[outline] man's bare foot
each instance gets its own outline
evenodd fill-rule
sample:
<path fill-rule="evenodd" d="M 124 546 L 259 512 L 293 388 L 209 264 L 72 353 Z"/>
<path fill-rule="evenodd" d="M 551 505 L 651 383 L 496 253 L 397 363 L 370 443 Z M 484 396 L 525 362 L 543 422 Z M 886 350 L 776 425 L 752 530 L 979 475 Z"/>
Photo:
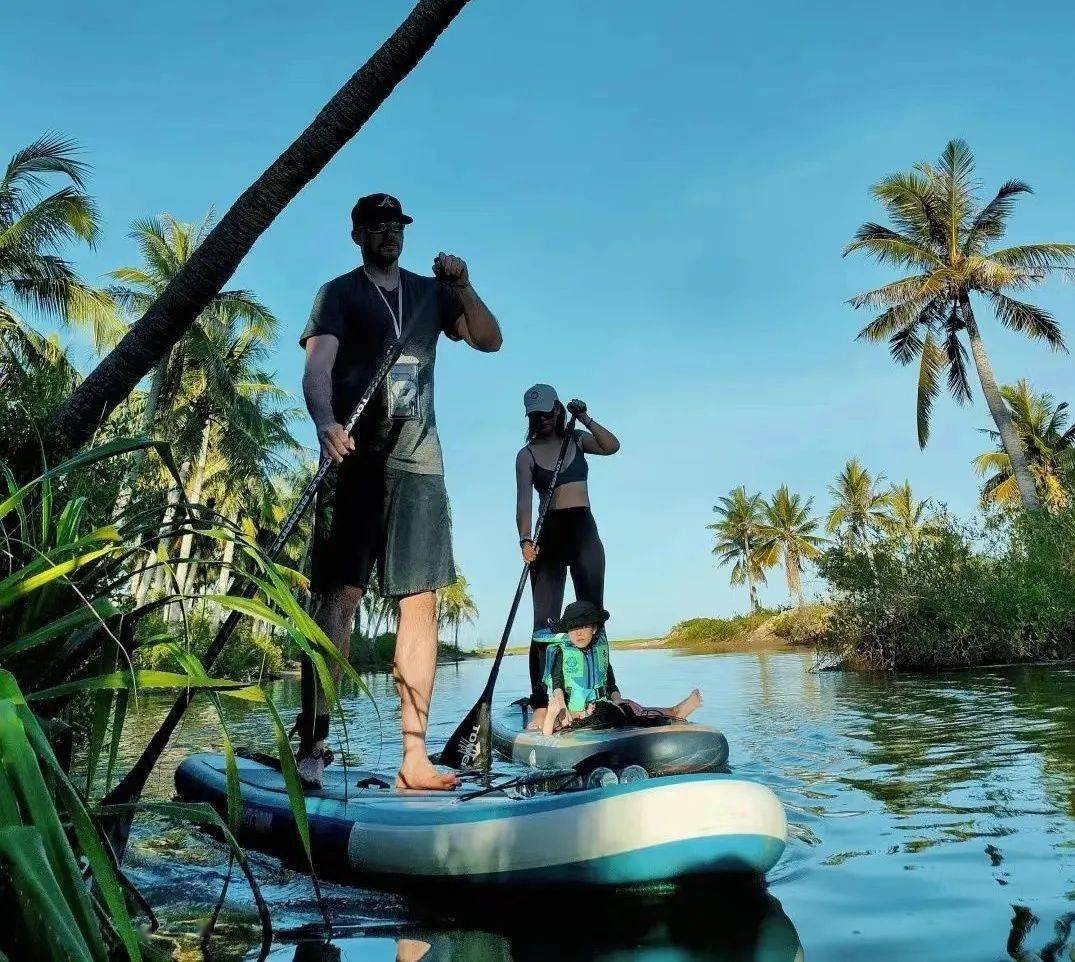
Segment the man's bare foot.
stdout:
<path fill-rule="evenodd" d="M 439 772 L 427 758 L 410 760 L 405 758 L 397 777 L 395 787 L 399 789 L 425 791 L 446 791 L 454 789 L 458 784 L 458 778 L 454 773 L 444 772 Z"/>
<path fill-rule="evenodd" d="M 539 708 L 535 710 L 531 719 L 527 726 L 527 730 L 534 730 L 541 731 L 547 711 L 547 708 Z"/>
<path fill-rule="evenodd" d="M 696 688 L 683 700 L 672 709 L 672 714 L 680 720 L 686 720 L 703 702 L 701 692 Z"/>

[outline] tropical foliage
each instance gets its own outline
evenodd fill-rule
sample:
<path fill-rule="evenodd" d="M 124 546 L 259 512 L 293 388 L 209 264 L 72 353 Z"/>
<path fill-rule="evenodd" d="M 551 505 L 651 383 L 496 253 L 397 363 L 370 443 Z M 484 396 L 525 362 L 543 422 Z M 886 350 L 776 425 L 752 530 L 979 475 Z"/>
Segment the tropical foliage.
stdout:
<path fill-rule="evenodd" d="M 740 485 L 718 501 L 713 510 L 719 519 L 706 527 L 715 533 L 715 543 L 711 552 L 718 557 L 720 566 L 731 564 L 731 583 L 736 586 L 744 583 L 747 587 L 751 611 L 760 609 L 756 585 L 766 583 L 765 569 L 773 564 L 772 552 L 762 533 L 764 522 L 764 498 L 758 493 L 748 495 L 744 486 Z"/>
<path fill-rule="evenodd" d="M 883 264 L 910 270 L 905 276 L 850 300 L 854 307 L 882 310 L 858 335 L 869 341 L 887 340 L 894 360 L 904 365 L 918 360 L 917 415 L 919 443 L 924 447 L 929 437 L 930 414 L 943 376 L 952 395 L 962 404 L 972 399 L 967 363 L 972 357 L 983 393 L 1024 506 L 1038 507 L 1038 499 L 1024 449 L 998 387 L 972 304 L 972 295 L 986 300 L 1003 326 L 1059 350 L 1064 348 L 1063 336 L 1054 318 L 1042 308 L 1012 296 L 1042 283 L 1051 273 L 1068 268 L 1075 259 L 1075 244 L 1040 243 L 995 247 L 1004 234 L 1018 196 L 1032 192 L 1027 184 L 1011 179 L 985 204 L 978 199 L 972 152 L 962 140 L 952 140 L 935 164 L 920 163 L 911 171 L 890 176 L 872 188 L 893 226 L 870 223 L 861 226 L 843 253 L 866 252 Z M 969 359 L 963 337 L 971 347 Z"/>
<path fill-rule="evenodd" d="M 178 509 L 163 528 L 155 515 L 132 503 L 122 512 L 101 514 L 83 492 L 100 484 L 104 466 L 148 448 L 175 470 L 168 448 L 149 440 L 119 439 L 49 469 L 22 487 L 0 463 L 0 475 L 6 479 L 0 509 L 0 754 L 0 857 L 18 883 L 27 918 L 53 918 L 55 931 L 41 932 L 34 927 L 4 931 L 3 942 L 23 952 L 51 939 L 67 945 L 72 958 L 102 958 L 113 941 L 134 959 L 143 951 L 126 910 L 122 882 L 101 839 L 121 812 L 108 803 L 128 708 L 140 692 L 152 690 L 204 691 L 215 705 L 221 696 L 262 703 L 275 732 L 280 761 L 299 809 L 302 796 L 282 721 L 260 687 L 208 674 L 183 620 L 163 632 L 153 613 L 173 603 L 183 612 L 191 598 L 177 590 L 138 604 L 128 590 L 133 577 L 159 565 L 156 544 L 182 536 L 191 526 L 191 514 Z M 286 574 L 266 560 L 255 543 L 218 516 L 201 536 L 237 544 L 233 576 L 257 589 L 251 598 L 213 597 L 212 602 L 283 630 L 314 662 L 333 694 L 327 663 L 340 660 L 336 649 L 294 601 Z M 168 647 L 171 671 L 139 667 L 141 650 Z M 89 862 L 96 884 L 95 892 L 71 884 L 70 870 L 81 857 Z M 173 805 L 158 813 L 204 821 L 216 818 L 201 807 Z M 76 789 L 70 769 L 74 742 L 84 745 L 85 773 Z M 58 830 L 62 816 L 76 829 L 69 841 Z M 310 853 L 304 814 L 299 822 L 303 844 Z M 229 759 L 232 753 L 221 715 L 221 735 Z M 229 812 L 238 813 L 234 780 Z M 112 471 L 114 485 L 124 472 Z"/>
<path fill-rule="evenodd" d="M 892 486 L 884 497 L 886 510 L 879 520 L 880 528 L 888 538 L 908 549 L 914 550 L 925 540 L 938 536 L 940 528 L 938 515 L 932 509 L 929 502 L 916 500 L 909 481 L 905 481 L 900 484 Z"/>
<path fill-rule="evenodd" d="M 471 624 L 479 616 L 478 608 L 470 592 L 470 586 L 463 573 L 458 573 L 455 582 L 437 591 L 437 622 L 439 629 L 452 628 L 456 656 L 459 652 L 459 629 L 462 624 Z"/>
<path fill-rule="evenodd" d="M 1051 394 L 1034 392 L 1026 379 L 1021 379 L 1013 386 L 1004 386 L 1002 395 L 1009 410 L 1013 424 L 1026 452 L 1027 461 L 1041 504 L 1052 513 L 1056 514 L 1068 505 L 1075 466 L 1075 425 L 1069 427 L 1070 416 L 1067 402 L 1056 404 Z M 996 449 L 982 453 L 973 461 L 978 473 L 986 478 L 981 495 L 983 507 L 1010 508 L 1019 504 L 1019 494 L 1012 471 L 1010 459 L 1004 450 L 996 431 L 984 430 L 997 445 Z"/>
<path fill-rule="evenodd" d="M 833 500 L 833 506 L 827 517 L 826 526 L 828 533 L 838 535 L 845 544 L 867 546 L 871 538 L 884 527 L 888 506 L 888 496 L 879 486 L 883 479 L 879 475 L 875 480 L 862 466 L 857 459 L 852 458 L 847 463 L 833 485 L 828 488 Z"/>
<path fill-rule="evenodd" d="M 18 151 L 8 163 L 0 184 L 0 335 L 18 340 L 18 308 L 28 309 L 41 316 L 82 326 L 91 335 L 94 346 L 100 349 L 113 345 L 120 330 L 109 295 L 84 283 L 61 253 L 74 242 L 92 246 L 98 238 L 97 206 L 85 192 L 87 166 L 77 159 L 77 148 L 72 141 L 48 135 Z"/>
<path fill-rule="evenodd" d="M 987 528 L 968 527 L 943 516 L 934 523 L 932 535 L 905 549 L 895 541 L 878 545 L 870 557 L 858 546 L 835 545 L 819 560 L 819 574 L 829 583 L 831 616 L 827 629 L 827 642 L 840 662 L 851 668 L 933 670 L 948 667 L 1072 657 L 1075 651 L 1075 514 L 1070 506 L 1054 515 L 1038 512 L 1015 514 Z"/>
<path fill-rule="evenodd" d="M 800 606 L 805 603 L 801 582 L 801 576 L 805 562 L 819 558 L 824 538 L 818 534 L 820 522 L 810 514 L 813 501 L 791 492 L 787 485 L 781 485 L 765 506 L 765 537 L 778 561 L 783 563 L 789 592 L 793 594 Z"/>

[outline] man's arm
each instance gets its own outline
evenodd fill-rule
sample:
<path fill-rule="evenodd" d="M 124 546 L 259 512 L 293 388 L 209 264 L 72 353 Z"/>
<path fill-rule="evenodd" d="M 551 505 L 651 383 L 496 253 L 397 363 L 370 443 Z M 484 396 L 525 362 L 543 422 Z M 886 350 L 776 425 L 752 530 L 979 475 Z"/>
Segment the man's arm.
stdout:
<path fill-rule="evenodd" d="M 434 261 L 434 274 L 440 281 L 453 289 L 459 298 L 464 313 L 455 321 L 455 334 L 472 347 L 483 352 L 497 352 L 503 344 L 502 332 L 495 317 L 471 285 L 467 265 L 461 258 L 441 252 Z"/>
<path fill-rule="evenodd" d="M 332 371 L 338 349 L 338 340 L 334 335 L 324 334 L 308 337 L 305 343 L 306 357 L 303 379 L 303 392 L 307 407 L 316 428 L 322 454 L 338 463 L 355 450 L 354 440 L 337 421 L 332 408 Z"/>

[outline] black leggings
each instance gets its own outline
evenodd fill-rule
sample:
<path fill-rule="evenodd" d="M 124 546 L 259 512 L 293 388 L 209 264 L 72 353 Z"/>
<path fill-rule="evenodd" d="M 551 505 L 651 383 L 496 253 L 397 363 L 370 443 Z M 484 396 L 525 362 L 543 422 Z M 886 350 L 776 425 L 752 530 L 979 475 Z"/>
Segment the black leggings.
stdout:
<path fill-rule="evenodd" d="M 539 554 L 530 569 L 534 614 L 534 629 L 547 628 L 550 619 L 557 620 L 561 617 L 568 569 L 571 574 L 576 600 L 586 600 L 602 608 L 605 570 L 605 554 L 591 510 L 587 507 L 575 507 L 548 511 L 539 540 Z M 549 697 L 542 683 L 546 646 L 530 643 L 529 664 L 532 690 L 530 700 L 532 708 L 545 707 Z"/>

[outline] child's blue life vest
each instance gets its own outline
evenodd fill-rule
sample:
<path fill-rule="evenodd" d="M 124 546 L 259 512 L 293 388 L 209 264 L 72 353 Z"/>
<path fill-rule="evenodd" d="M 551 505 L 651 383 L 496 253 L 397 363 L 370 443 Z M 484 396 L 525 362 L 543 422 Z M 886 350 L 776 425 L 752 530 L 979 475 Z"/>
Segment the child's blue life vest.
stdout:
<path fill-rule="evenodd" d="M 609 697 L 609 648 L 606 632 L 602 629 L 587 649 L 581 649 L 572 644 L 567 633 L 555 633 L 547 629 L 540 629 L 533 635 L 533 642 L 546 645 L 545 667 L 543 677 L 543 683 L 550 694 L 554 689 L 552 674 L 555 658 L 559 655 L 562 666 L 564 694 L 568 709 L 573 712 L 580 712 L 595 701 Z"/>

